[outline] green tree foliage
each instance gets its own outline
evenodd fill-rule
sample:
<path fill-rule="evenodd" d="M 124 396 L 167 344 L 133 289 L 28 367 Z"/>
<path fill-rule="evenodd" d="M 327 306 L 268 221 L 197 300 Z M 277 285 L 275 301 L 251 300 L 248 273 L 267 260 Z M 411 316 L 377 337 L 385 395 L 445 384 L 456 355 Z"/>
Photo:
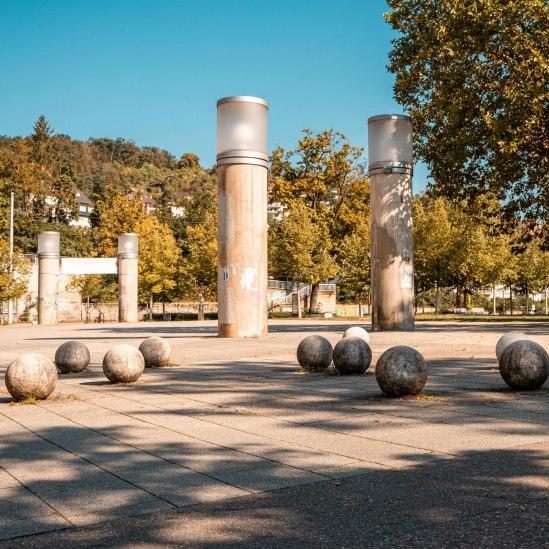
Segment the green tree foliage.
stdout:
<path fill-rule="evenodd" d="M 139 283 L 140 301 L 144 302 L 148 300 L 151 303 L 158 298 L 165 300 L 170 300 L 172 291 L 176 288 L 178 269 L 181 259 L 181 254 L 174 237 L 168 226 L 160 222 L 155 215 L 149 215 L 139 220 L 132 230 L 139 235 Z"/>
<path fill-rule="evenodd" d="M 548 149 L 549 89 L 548 55 L 549 51 L 549 4 L 544 0 L 387 0 L 392 11 L 385 14 L 386 19 L 399 36 L 393 42 L 389 70 L 397 76 L 394 90 L 396 98 L 411 114 L 414 126 L 416 154 L 428 164 L 436 189 L 451 198 L 462 198 L 470 202 L 489 189 L 504 203 L 508 212 L 521 211 L 532 215 L 535 222 L 549 213 Z"/>
<path fill-rule="evenodd" d="M 116 257 L 118 246 L 118 234 L 132 232 L 139 234 L 139 283 L 140 301 L 146 303 L 159 296 L 166 298 L 176 286 L 176 277 L 181 255 L 172 232 L 167 225 L 163 223 L 153 214 L 147 215 L 141 201 L 119 193 L 112 188 L 104 195 L 97 198 L 91 220 L 93 237 L 97 254 L 106 257 Z M 105 277 L 106 284 L 112 287 L 117 282 L 109 277 Z"/>
<path fill-rule="evenodd" d="M 0 238 L 0 301 L 5 301 L 22 297 L 27 292 L 31 267 L 30 261 L 20 254 L 20 250 L 14 249 L 14 255 L 10 259 L 10 249 L 9 242 L 5 239 Z"/>
<path fill-rule="evenodd" d="M 357 224 L 366 219 L 368 214 L 369 188 L 363 164 L 362 149 L 350 145 L 343 134 L 330 130 L 316 134 L 306 129 L 296 149 L 288 151 L 277 147 L 270 158 L 272 163 L 270 188 L 272 201 L 281 203 L 286 209 L 295 211 L 298 204 L 307 209 L 311 222 L 326 231 L 326 237 L 316 250 L 311 249 L 312 257 L 323 258 L 327 254 L 334 265 L 340 258 L 340 247 L 345 237 L 353 231 Z M 310 309 L 316 311 L 318 282 L 323 281 L 315 277 Z M 338 270 L 329 268 L 330 276 L 334 276 Z M 308 218 L 300 214 L 300 219 L 305 220 Z"/>
<path fill-rule="evenodd" d="M 183 270 L 180 288 L 181 293 L 191 299 L 195 300 L 199 292 L 203 293 L 206 300 L 217 300 L 218 252 L 218 232 L 217 209 L 205 212 L 202 222 L 190 224 L 186 228 L 186 254 L 183 261 Z"/>
<path fill-rule="evenodd" d="M 517 262 L 516 277 L 516 286 L 518 290 L 526 296 L 526 303 L 528 303 L 528 298 L 529 294 L 540 291 L 545 288 L 548 278 L 548 271 L 549 263 L 547 255 L 549 253 L 543 250 L 538 240 L 532 240 L 526 244 L 522 251 Z"/>
<path fill-rule="evenodd" d="M 293 202 L 280 222 L 269 229 L 269 256 L 271 264 L 270 272 L 279 276 L 287 277 L 294 282 L 316 285 L 334 276 L 340 270 L 334 259 L 330 254 L 330 237 L 328 227 L 324 220 L 315 217 L 312 211 L 300 202 Z"/>
<path fill-rule="evenodd" d="M 76 188 L 70 163 L 59 156 L 55 145 L 56 139 L 48 122 L 42 115 L 35 125 L 33 134 L 27 138 L 4 139 L 0 147 L 0 224 L 2 231 L 6 231 L 9 218 L 9 195 L 13 190 L 15 197 L 14 223 L 15 227 L 15 244 L 27 253 L 35 251 L 37 234 L 43 230 L 45 225 L 63 226 L 76 217 L 77 207 L 75 197 Z"/>
<path fill-rule="evenodd" d="M 341 268 L 339 281 L 340 289 L 340 300 L 342 297 L 356 299 L 361 303 L 370 290 L 371 284 L 371 236 L 369 219 L 364 219 L 357 223 L 353 231 L 345 236 L 340 247 L 340 258 Z"/>
<path fill-rule="evenodd" d="M 435 287 L 435 308 L 438 313 L 439 294 L 438 289 L 452 286 L 456 291 L 456 307 L 467 306 L 470 295 L 479 288 L 500 285 L 512 285 L 516 282 L 517 261 L 513 251 L 514 239 L 505 233 L 492 233 L 492 226 L 480 217 L 469 212 L 465 203 L 453 202 L 443 198 L 425 195 L 414 198 L 414 225 L 416 285 L 423 293 Z"/>

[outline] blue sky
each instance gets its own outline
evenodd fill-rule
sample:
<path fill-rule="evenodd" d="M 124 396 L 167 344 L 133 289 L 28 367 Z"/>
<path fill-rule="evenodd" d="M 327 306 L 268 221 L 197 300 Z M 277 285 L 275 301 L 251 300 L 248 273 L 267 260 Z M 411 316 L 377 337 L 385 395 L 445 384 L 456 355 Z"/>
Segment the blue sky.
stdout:
<path fill-rule="evenodd" d="M 354 146 L 367 146 L 367 118 L 376 114 L 404 112 L 392 97 L 393 77 L 385 71 L 393 33 L 381 16 L 388 9 L 384 0 L 265 0 L 230 2 L 207 0 L 0 0 L 0 135 L 28 135 L 37 116 L 44 114 L 57 132 L 84 140 L 92 136 L 131 139 L 140 145 L 160 146 L 178 156 L 185 152 L 195 152 L 206 167 L 215 163 L 216 100 L 229 95 L 256 95 L 270 102 L 270 146 L 294 147 L 303 127 L 319 131 L 331 128 L 344 132 Z M 427 170 L 418 164 L 414 181 L 415 192 L 425 186 Z"/>

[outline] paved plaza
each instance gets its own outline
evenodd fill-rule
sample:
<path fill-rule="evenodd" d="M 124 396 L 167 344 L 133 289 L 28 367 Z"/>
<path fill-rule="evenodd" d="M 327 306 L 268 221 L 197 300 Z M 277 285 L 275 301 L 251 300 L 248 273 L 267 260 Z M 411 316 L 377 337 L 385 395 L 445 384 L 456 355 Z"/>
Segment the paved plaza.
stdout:
<path fill-rule="evenodd" d="M 508 391 L 496 368 L 495 344 L 503 332 L 518 328 L 549 350 L 549 327 L 544 324 L 418 322 L 416 332 L 371 333 L 373 365 L 362 377 L 302 373 L 295 358 L 296 346 L 305 335 L 322 334 L 335 344 L 352 323 L 340 321 L 271 321 L 267 339 L 218 339 L 216 322 L 183 322 L 39 326 L 20 325 L 0 327 L 0 540 L 0 547 L 21 547 L 297 547 L 504 546 L 549 547 L 549 383 L 533 393 Z M 34 405 L 14 404 L 3 383 L 5 369 L 21 352 L 38 351 L 53 359 L 57 346 L 72 338 L 88 345 L 92 359 L 88 372 L 60 376 L 52 398 Z M 390 345 L 412 345 L 424 355 L 431 371 L 424 392 L 416 398 L 390 399 L 381 395 L 373 370 L 377 359 Z M 102 374 L 101 358 L 117 342 L 137 345 L 150 334 L 167 338 L 172 347 L 172 367 L 147 370 L 136 384 L 112 386 Z"/>

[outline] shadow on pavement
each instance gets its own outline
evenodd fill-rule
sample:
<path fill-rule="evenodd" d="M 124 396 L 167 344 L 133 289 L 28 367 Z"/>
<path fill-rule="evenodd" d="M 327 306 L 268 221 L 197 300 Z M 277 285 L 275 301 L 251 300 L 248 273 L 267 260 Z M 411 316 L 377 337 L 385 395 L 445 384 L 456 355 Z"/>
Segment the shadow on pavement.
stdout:
<path fill-rule="evenodd" d="M 548 490 L 547 473 L 549 448 L 546 444 L 511 450 L 484 452 L 441 461 L 418 464 L 408 469 L 384 471 L 231 499 L 218 503 L 208 503 L 180 509 L 173 509 L 79 528 L 4 541 L 0 547 L 37 548 L 124 547 L 193 547 L 197 548 L 336 547 L 546 547 L 549 531 L 547 518 Z M 67 481 L 67 486 L 76 481 L 93 483 L 93 476 Z M 95 486 L 93 497 L 102 498 L 102 488 Z M 32 490 L 39 491 L 39 486 L 31 486 Z M 113 483 L 121 482 L 113 476 Z M 111 496 L 104 487 L 105 496 Z M 55 451 L 50 457 L 55 460 Z"/>

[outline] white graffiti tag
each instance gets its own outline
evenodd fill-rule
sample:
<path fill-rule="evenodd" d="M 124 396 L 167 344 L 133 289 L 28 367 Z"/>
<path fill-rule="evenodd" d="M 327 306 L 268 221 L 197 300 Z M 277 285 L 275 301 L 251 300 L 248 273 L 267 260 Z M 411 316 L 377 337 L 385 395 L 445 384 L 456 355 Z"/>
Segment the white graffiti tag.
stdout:
<path fill-rule="evenodd" d="M 253 291 L 257 289 L 253 287 L 257 273 L 257 269 L 249 267 L 244 269 L 240 279 L 240 283 L 241 289 Z"/>

